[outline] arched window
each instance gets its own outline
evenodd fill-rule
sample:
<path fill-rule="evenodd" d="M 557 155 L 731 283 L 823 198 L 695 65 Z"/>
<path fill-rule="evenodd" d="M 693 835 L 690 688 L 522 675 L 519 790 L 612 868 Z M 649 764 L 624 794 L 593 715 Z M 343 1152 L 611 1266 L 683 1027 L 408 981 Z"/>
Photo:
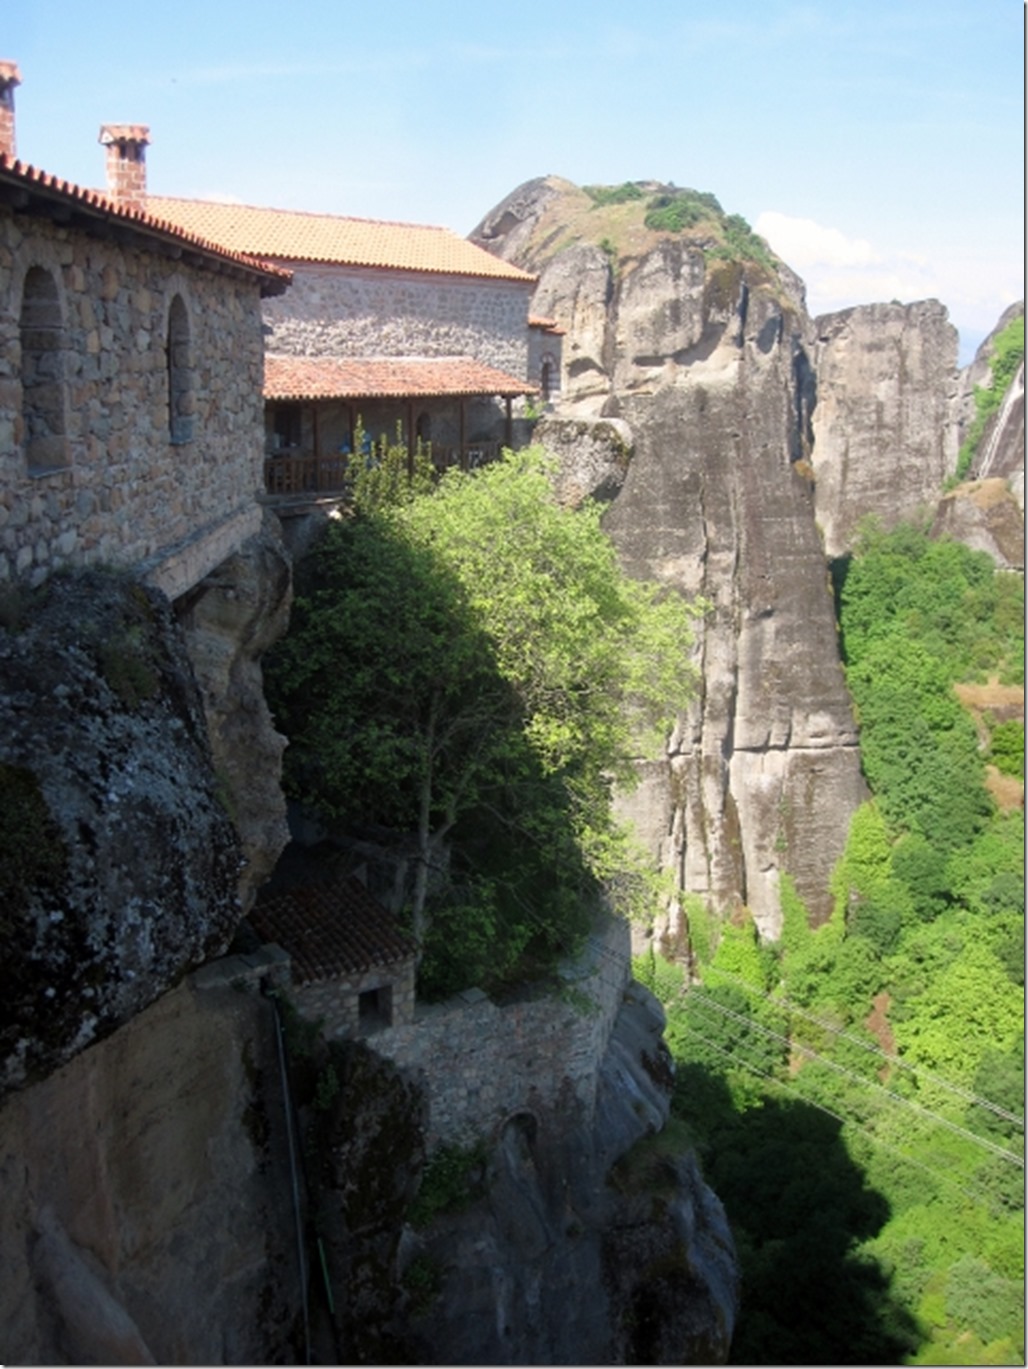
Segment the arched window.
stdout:
<path fill-rule="evenodd" d="M 188 443 L 193 437 L 193 415 L 192 374 L 189 321 L 185 305 L 181 295 L 176 294 L 172 299 L 168 315 L 167 346 L 167 359 L 169 426 L 170 441 L 174 444 Z"/>
<path fill-rule="evenodd" d="M 63 325 L 57 284 L 52 274 L 44 268 L 34 267 L 27 272 L 23 289 L 20 320 L 23 439 L 29 474 L 41 474 L 68 465 L 64 369 Z"/>
<path fill-rule="evenodd" d="M 556 358 L 552 352 L 548 351 L 543 353 L 541 360 L 540 382 L 541 394 L 544 403 L 548 402 L 559 392 L 560 384 L 560 376 L 559 365 Z"/>

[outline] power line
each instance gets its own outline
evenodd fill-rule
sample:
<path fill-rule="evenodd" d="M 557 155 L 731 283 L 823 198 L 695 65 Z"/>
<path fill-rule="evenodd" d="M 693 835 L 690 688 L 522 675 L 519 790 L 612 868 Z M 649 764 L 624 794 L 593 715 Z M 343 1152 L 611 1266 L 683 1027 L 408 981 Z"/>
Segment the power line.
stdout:
<path fill-rule="evenodd" d="M 870 1053 L 879 1055 L 884 1060 L 898 1068 L 923 1077 L 943 1089 L 1006 1120 L 1023 1129 L 1025 1124 L 1024 1118 L 977 1094 L 951 1082 L 921 1066 L 916 1066 L 876 1045 L 866 1042 L 797 1005 L 785 995 L 777 996 L 757 988 L 735 974 L 713 966 L 704 968 L 704 974 L 712 972 L 738 985 L 751 995 L 760 997 L 774 1006 L 784 1007 L 788 1011 L 802 1017 L 826 1031 Z"/>
<path fill-rule="evenodd" d="M 820 1103 L 808 1098 L 799 1091 L 753 1064 L 735 1052 L 722 1047 L 692 1027 L 686 1026 L 685 1031 L 731 1062 L 737 1064 L 776 1088 L 863 1134 L 872 1144 L 892 1153 L 904 1162 L 925 1172 L 936 1182 L 941 1180 L 974 1202 L 988 1202 L 996 1196 L 976 1184 L 974 1192 L 945 1173 L 918 1160 L 879 1137 L 853 1118 L 849 1118 Z"/>
<path fill-rule="evenodd" d="M 783 1044 L 790 1049 L 796 1049 L 837 1073 L 853 1080 L 869 1089 L 882 1093 L 892 1100 L 927 1118 L 973 1144 L 1023 1169 L 1025 1165 L 1024 1158 L 950 1121 L 920 1104 L 908 1099 L 879 1083 L 868 1079 L 820 1054 L 812 1048 L 792 1041 L 786 1036 L 724 1006 L 693 988 L 688 991 L 690 997 L 696 997 L 702 1005 L 708 1005 L 715 1011 Z"/>

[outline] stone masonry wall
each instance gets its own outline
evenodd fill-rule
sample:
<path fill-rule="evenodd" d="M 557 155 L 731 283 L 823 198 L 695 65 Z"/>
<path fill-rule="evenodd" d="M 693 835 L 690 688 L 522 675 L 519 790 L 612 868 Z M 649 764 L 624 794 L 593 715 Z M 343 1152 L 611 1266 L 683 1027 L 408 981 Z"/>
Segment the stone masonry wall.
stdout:
<path fill-rule="evenodd" d="M 286 295 L 265 301 L 264 314 L 270 329 L 266 344 L 269 352 L 303 356 L 430 357 L 469 355 L 518 378 L 527 376 L 528 354 L 527 311 L 531 288 L 514 282 L 374 270 L 289 263 L 295 277 Z"/>
<path fill-rule="evenodd" d="M 594 932 L 581 956 L 561 967 L 565 991 L 498 1006 L 479 990 L 469 990 L 442 1004 L 418 1007 L 413 1024 L 378 1032 L 366 1042 L 377 1052 L 418 1076 L 429 1100 L 428 1145 L 465 1144 L 498 1128 L 513 1112 L 577 1108 L 587 1124 L 594 1114 L 599 1066 L 630 980 L 630 936 L 627 922 L 613 918 Z"/>
<path fill-rule="evenodd" d="M 174 261 L 135 245 L 123 245 L 78 230 L 7 212 L 0 216 L 0 580 L 18 577 L 37 584 L 62 565 L 105 564 L 132 568 L 173 597 L 186 591 L 260 528 L 261 513 L 254 498 L 262 482 L 263 429 L 261 316 L 258 283 Z M 56 460 L 39 473 L 28 473 L 22 378 L 23 301 L 26 275 L 40 267 L 55 286 L 60 335 L 47 357 L 63 395 L 63 435 Z M 189 381 L 178 411 L 186 416 L 185 440 L 171 441 L 169 418 L 169 310 L 175 294 L 181 297 L 188 322 L 188 350 L 178 354 Z"/>
<path fill-rule="evenodd" d="M 367 1028 L 361 1020 L 359 1004 L 360 995 L 368 991 L 386 989 L 390 993 L 392 1021 L 399 1025 L 409 1024 L 413 1020 L 415 992 L 414 961 L 410 960 L 401 964 L 374 968 L 361 974 L 343 975 L 331 980 L 322 980 L 292 987 L 290 992 L 301 1015 L 309 1021 L 319 1023 L 322 1034 L 328 1038 L 341 1038 L 367 1034 Z"/>

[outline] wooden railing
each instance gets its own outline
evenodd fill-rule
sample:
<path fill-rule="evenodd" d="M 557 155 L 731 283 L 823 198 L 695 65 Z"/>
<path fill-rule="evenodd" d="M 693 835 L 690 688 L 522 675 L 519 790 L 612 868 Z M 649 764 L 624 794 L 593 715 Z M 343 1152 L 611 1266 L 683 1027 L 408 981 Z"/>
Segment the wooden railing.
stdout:
<path fill-rule="evenodd" d="M 264 466 L 265 491 L 269 496 L 286 498 L 308 495 L 346 495 L 350 482 L 348 472 L 351 457 L 339 453 L 327 456 L 294 455 L 265 457 Z M 432 462 L 440 472 L 457 464 L 464 469 L 474 469 L 498 458 L 502 444 L 498 441 L 449 446 L 431 444 Z"/>
<path fill-rule="evenodd" d="M 346 493 L 348 457 L 336 454 L 330 456 L 279 456 L 266 458 L 264 465 L 265 490 L 271 496 L 287 496 Z"/>

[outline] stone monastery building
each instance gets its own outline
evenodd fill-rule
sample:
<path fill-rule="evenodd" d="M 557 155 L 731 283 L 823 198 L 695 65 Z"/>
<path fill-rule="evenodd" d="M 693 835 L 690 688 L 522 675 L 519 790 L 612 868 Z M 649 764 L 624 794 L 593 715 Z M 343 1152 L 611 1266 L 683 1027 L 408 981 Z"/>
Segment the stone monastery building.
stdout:
<path fill-rule="evenodd" d="M 174 599 L 197 583 L 260 528 L 263 445 L 261 301 L 286 290 L 290 273 L 162 220 L 126 197 L 120 202 L 50 176 L 15 159 L 13 92 L 20 78 L 13 62 L 0 62 L 0 578 L 39 583 L 61 565 L 99 563 L 132 569 Z M 137 130 L 108 125 L 101 135 L 115 161 Z"/>
<path fill-rule="evenodd" d="M 445 229 L 147 195 L 145 156 L 150 132 L 143 125 L 104 125 L 99 136 L 107 155 L 107 192 L 82 189 L 15 160 L 14 94 L 21 78 L 14 62 L 0 62 L 0 577 L 39 582 L 60 565 L 98 563 L 129 567 L 177 599 L 258 531 L 267 500 L 280 506 L 342 495 L 358 435 L 428 443 L 437 467 L 478 465 L 512 442 L 512 402 L 524 396 L 556 393 L 560 374 L 560 329 L 527 313 L 536 279 Z"/>

